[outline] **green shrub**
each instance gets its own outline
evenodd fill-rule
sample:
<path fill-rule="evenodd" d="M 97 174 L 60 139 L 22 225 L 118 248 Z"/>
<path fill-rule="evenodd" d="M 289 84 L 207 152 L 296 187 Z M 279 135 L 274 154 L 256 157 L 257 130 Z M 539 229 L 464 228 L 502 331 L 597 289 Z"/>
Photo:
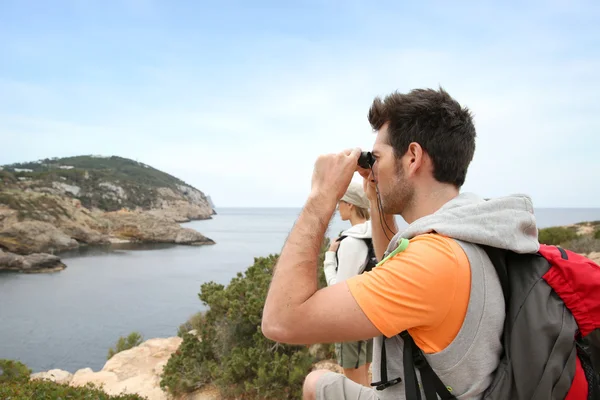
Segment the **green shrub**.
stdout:
<path fill-rule="evenodd" d="M 198 312 L 190 317 L 185 323 L 180 325 L 178 331 L 178 336 L 182 338 L 184 334 L 189 332 L 195 329 L 198 333 L 202 331 L 201 330 L 205 322 L 205 312 Z"/>
<path fill-rule="evenodd" d="M 137 332 L 132 332 L 126 337 L 120 337 L 117 342 L 114 349 L 111 347 L 108 352 L 108 359 L 112 358 L 116 354 L 122 351 L 130 349 L 139 345 L 142 343 L 143 339 L 142 335 Z"/>
<path fill-rule="evenodd" d="M 30 379 L 30 375 L 32 371 L 24 364 L 18 361 L 4 359 L 0 359 L 0 384 L 7 382 L 14 382 L 19 383 L 26 382 Z"/>
<path fill-rule="evenodd" d="M 540 243 L 550 245 L 559 245 L 565 243 L 578 237 L 574 229 L 565 227 L 551 227 L 549 228 L 540 229 L 538 235 L 538 239 Z"/>
<path fill-rule="evenodd" d="M 596 239 L 600 239 L 600 228 L 597 228 L 594 233 L 594 238 Z"/>
<path fill-rule="evenodd" d="M 90 384 L 80 387 L 72 387 L 66 384 L 60 384 L 45 380 L 32 380 L 23 383 L 15 382 L 0 383 L 0 399 L 21 400 L 43 399 L 46 400 L 141 400 L 147 400 L 146 398 L 133 394 L 109 395 L 97 387 Z"/>
<path fill-rule="evenodd" d="M 232 279 L 228 287 L 212 282 L 202 284 L 199 298 L 208 308 L 198 329 L 201 339 L 182 331 L 183 341 L 178 350 L 172 355 L 164 369 L 160 386 L 175 396 L 192 391 L 210 382 L 218 387 L 225 398 L 242 396 L 246 399 L 270 398 L 287 399 L 300 398 L 303 381 L 317 360 L 311 356 L 307 346 L 292 346 L 274 342 L 265 338 L 261 330 L 262 312 L 275 265 L 278 258 L 277 254 L 266 257 L 255 258 L 253 265 Z M 324 240 L 319 267 L 319 287 L 326 286 L 322 270 L 324 252 L 328 247 L 328 240 Z"/>

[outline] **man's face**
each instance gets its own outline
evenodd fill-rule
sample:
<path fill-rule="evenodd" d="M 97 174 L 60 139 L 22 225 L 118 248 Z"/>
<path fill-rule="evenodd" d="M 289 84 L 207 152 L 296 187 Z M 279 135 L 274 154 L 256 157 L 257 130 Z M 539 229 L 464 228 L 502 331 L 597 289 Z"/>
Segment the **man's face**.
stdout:
<path fill-rule="evenodd" d="M 383 212 L 387 214 L 402 214 L 403 211 L 413 198 L 414 190 L 412 185 L 407 178 L 402 167 L 402 159 L 397 159 L 393 149 L 388 140 L 388 125 L 386 122 L 378 132 L 372 153 L 376 160 L 373 166 L 373 170 L 379 193 Z"/>

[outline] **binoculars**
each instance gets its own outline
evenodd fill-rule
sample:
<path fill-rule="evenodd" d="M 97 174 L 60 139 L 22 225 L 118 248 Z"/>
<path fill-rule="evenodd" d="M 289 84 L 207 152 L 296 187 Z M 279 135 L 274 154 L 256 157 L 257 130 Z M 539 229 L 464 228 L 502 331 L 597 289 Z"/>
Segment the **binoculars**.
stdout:
<path fill-rule="evenodd" d="M 372 168 L 373 164 L 374 164 L 375 160 L 371 153 L 372 152 L 362 152 L 358 160 L 358 165 L 364 169 L 368 169 Z"/>

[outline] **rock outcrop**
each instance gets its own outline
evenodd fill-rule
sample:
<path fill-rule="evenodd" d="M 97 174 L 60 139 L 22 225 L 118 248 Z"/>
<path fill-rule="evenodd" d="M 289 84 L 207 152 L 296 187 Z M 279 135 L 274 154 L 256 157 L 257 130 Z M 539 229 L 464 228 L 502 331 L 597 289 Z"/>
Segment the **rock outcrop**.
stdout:
<path fill-rule="evenodd" d="M 24 256 L 3 252 L 0 248 L 0 270 L 16 271 L 28 273 L 51 272 L 59 271 L 67 267 L 61 261 L 59 257 L 48 254 L 32 254 Z"/>
<path fill-rule="evenodd" d="M 207 238 L 198 232 L 188 228 L 183 228 L 172 220 L 164 217 L 159 217 L 151 214 L 140 212 L 129 212 L 124 211 L 120 212 L 107 213 L 103 216 L 110 222 L 109 229 L 112 236 L 124 240 L 150 243 L 154 242 L 159 243 L 169 243 L 193 245 L 214 244 L 212 240 Z"/>
<path fill-rule="evenodd" d="M 12 225 L 0 232 L 0 246 L 11 252 L 19 254 L 27 254 L 45 252 L 53 253 L 73 249 L 78 247 L 77 241 L 64 233 L 55 226 L 46 222 L 34 221 L 24 221 Z"/>
<path fill-rule="evenodd" d="M 0 261 L 0 269 L 20 270 L 30 272 L 54 271 L 65 267 L 56 257 L 50 255 L 77 248 L 82 245 L 108 245 L 112 243 L 140 242 L 145 243 L 171 243 L 187 245 L 209 245 L 215 242 L 195 230 L 181 227 L 179 223 L 195 220 L 210 219 L 214 212 L 207 198 L 202 192 L 167 174 L 142 163 L 117 157 L 91 157 L 87 156 L 56 160 L 48 160 L 20 165 L 5 166 L 0 172 L 0 249 L 4 250 Z"/>
<path fill-rule="evenodd" d="M 54 370 L 31 375 L 33 379 L 46 379 L 58 382 L 67 383 L 73 386 L 83 386 L 89 383 L 103 386 L 103 390 L 109 394 L 116 395 L 124 393 L 137 394 L 145 397 L 149 400 L 169 400 L 174 399 L 159 387 L 162 372 L 172 353 L 177 350 L 182 341 L 179 337 L 151 339 L 131 349 L 120 352 L 107 361 L 102 370 L 95 372 L 89 368 L 81 369 L 72 374 L 66 371 Z M 215 400 L 220 399 L 219 392 L 213 387 L 209 386 L 176 400 Z"/>
<path fill-rule="evenodd" d="M 49 371 L 32 374 L 30 378 L 32 379 L 49 380 L 61 384 L 69 384 L 73 378 L 73 374 L 69 373 L 69 372 L 58 369 L 54 369 Z"/>

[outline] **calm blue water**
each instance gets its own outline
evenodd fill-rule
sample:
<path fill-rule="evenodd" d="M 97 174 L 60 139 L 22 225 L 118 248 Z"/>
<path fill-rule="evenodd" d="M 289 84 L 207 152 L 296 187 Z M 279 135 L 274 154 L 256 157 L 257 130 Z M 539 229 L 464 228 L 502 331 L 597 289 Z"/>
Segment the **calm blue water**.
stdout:
<path fill-rule="evenodd" d="M 121 249 L 109 252 L 97 249 L 63 257 L 68 269 L 52 274 L 30 275 L 7 273 L 0 274 L 0 358 L 18 359 L 25 363 L 35 372 L 57 368 L 73 372 L 86 366 L 98 371 L 104 364 L 108 349 L 119 337 L 135 330 L 140 331 L 146 338 L 175 336 L 178 326 L 194 313 L 204 308 L 197 296 L 201 283 L 211 281 L 226 284 L 239 272 L 252 265 L 254 257 L 279 253 L 300 210 L 296 209 L 218 209 L 219 214 L 209 221 L 196 221 L 183 225 L 197 230 L 216 241 L 217 245 L 201 247 L 173 246 L 148 246 L 140 250 Z M 600 209 L 539 209 L 536 213 L 540 227 L 566 224 L 589 220 L 600 220 Z M 329 237 L 334 236 L 350 224 L 340 221 L 336 214 L 330 226 Z M 399 217 L 398 222 L 401 227 L 407 225 Z"/>

